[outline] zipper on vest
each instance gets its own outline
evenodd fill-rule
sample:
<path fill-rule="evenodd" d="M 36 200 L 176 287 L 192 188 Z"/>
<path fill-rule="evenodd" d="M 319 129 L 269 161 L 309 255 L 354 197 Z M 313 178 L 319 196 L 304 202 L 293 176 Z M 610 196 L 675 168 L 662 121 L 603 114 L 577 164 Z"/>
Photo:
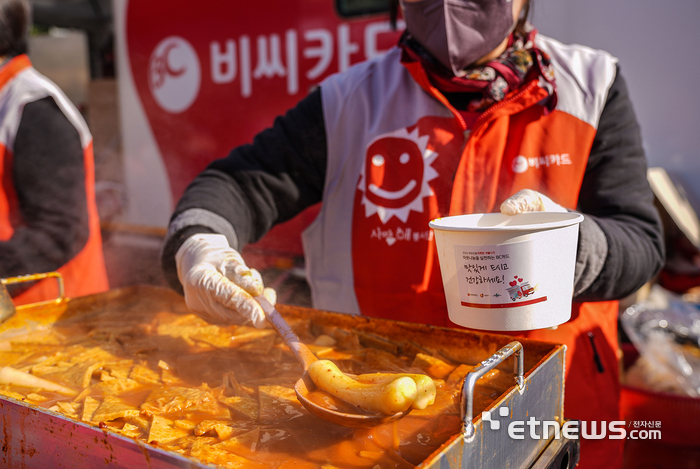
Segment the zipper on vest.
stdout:
<path fill-rule="evenodd" d="M 602 360 L 598 352 L 595 342 L 595 337 L 592 332 L 588 332 L 587 335 L 589 339 L 593 352 L 594 362 L 596 366 L 598 373 L 604 373 L 605 369 L 603 365 Z"/>
<path fill-rule="evenodd" d="M 468 141 L 472 132 L 470 129 L 467 129 L 463 131 L 463 137 L 464 137 L 461 149 L 460 154 L 464 154 L 463 153 L 466 147 Z"/>

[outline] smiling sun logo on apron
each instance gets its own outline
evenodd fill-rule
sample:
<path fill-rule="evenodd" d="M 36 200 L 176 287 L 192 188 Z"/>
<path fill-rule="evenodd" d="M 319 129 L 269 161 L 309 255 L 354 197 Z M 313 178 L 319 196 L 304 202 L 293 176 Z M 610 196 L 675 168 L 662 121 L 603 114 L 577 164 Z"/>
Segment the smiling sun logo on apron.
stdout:
<path fill-rule="evenodd" d="M 410 211 L 423 212 L 423 199 L 431 195 L 432 191 L 428 182 L 439 175 L 430 165 L 438 155 L 427 148 L 428 136 L 419 136 L 417 127 L 410 134 L 405 128 L 378 137 L 368 145 L 358 188 L 363 194 L 362 200 L 365 210 L 365 217 L 369 218 L 376 213 L 383 225 L 394 216 L 405 223 L 409 216 Z"/>
<path fill-rule="evenodd" d="M 438 153 L 429 147 L 430 135 L 421 135 L 418 126 L 411 129 L 401 129 L 378 136 L 367 145 L 355 195 L 352 234 L 354 285 L 360 309 L 365 315 L 387 317 L 388 310 L 403 309 L 398 305 L 415 301 L 416 292 L 427 292 L 431 275 L 434 252 L 433 234 L 428 225 L 437 208 L 435 193 L 430 182 L 438 179 L 438 172 L 432 165 L 438 157 Z M 426 262 L 432 266 L 427 269 Z"/>

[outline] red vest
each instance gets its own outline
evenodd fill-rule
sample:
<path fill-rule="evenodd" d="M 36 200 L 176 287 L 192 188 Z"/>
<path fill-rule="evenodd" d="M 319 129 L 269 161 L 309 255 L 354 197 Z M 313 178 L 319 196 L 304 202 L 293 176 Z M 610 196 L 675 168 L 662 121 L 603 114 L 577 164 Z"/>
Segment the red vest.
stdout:
<path fill-rule="evenodd" d="M 75 297 L 104 291 L 109 288 L 103 257 L 99 218 L 95 202 L 94 166 L 92 138 L 86 124 L 78 112 L 63 93 L 52 83 L 33 69 L 27 55 L 21 55 L 12 59 L 0 69 L 0 94 L 4 98 L 1 103 L 4 120 L 0 124 L 0 173 L 2 184 L 0 190 L 0 241 L 5 241 L 11 238 L 16 227 L 21 226 L 22 222 L 17 205 L 12 174 L 14 139 L 20 123 L 22 110 L 25 104 L 49 96 L 53 97 L 59 107 L 78 130 L 83 145 L 86 195 L 89 225 L 89 236 L 85 245 L 79 253 L 67 263 L 58 269 L 64 279 L 66 296 Z M 18 305 L 53 299 L 57 296 L 56 282 L 50 279 L 39 282 L 12 300 Z"/>
<path fill-rule="evenodd" d="M 598 121 L 613 76 L 615 60 L 607 54 L 576 46 L 570 47 L 539 36 L 553 60 L 560 96 L 556 109 L 547 115 L 540 103 L 549 93 L 532 81 L 483 113 L 469 130 L 460 115 L 428 81 L 421 67 L 408 65 L 408 73 L 399 65 L 397 52 L 328 80 L 322 87 L 329 156 L 323 202 L 319 217 L 304 235 L 308 270 L 315 306 L 377 317 L 455 327 L 449 320 L 434 240 L 427 224 L 432 219 L 450 214 L 497 212 L 502 201 L 524 187 L 542 192 L 564 207 L 575 209 Z M 557 329 L 510 334 L 567 344 L 565 418 L 591 421 L 619 420 L 619 386 L 617 356 L 617 301 L 575 304 L 571 320 Z M 582 440 L 582 467 L 602 467 L 594 461 L 605 461 L 605 467 L 617 467 L 621 462 L 622 440 Z M 595 355 L 600 359 L 604 370 L 599 372 Z M 579 76 L 579 69 L 596 71 Z M 343 221 L 351 212 L 351 222 Z"/>

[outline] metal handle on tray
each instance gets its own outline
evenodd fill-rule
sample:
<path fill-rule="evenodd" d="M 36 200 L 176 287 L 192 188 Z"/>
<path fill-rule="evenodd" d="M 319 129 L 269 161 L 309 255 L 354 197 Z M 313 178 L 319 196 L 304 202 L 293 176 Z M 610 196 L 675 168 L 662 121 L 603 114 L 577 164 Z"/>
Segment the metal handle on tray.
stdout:
<path fill-rule="evenodd" d="M 16 309 L 21 309 L 32 306 L 55 303 L 58 303 L 65 299 L 65 291 L 64 282 L 61 274 L 57 272 L 50 272 L 44 273 L 31 274 L 14 277 L 0 278 L 0 284 L 5 285 L 13 284 L 36 281 L 51 278 L 55 278 L 58 286 L 58 297 L 54 299 L 40 302 L 17 306 Z M 3 305 L 4 308 L 7 305 Z"/>
<path fill-rule="evenodd" d="M 467 374 L 463 383 L 461 404 L 462 430 L 463 435 L 467 438 L 471 438 L 474 434 L 475 430 L 473 422 L 473 409 L 474 393 L 476 382 L 482 377 L 513 354 L 515 354 L 514 373 L 514 377 L 519 389 L 522 390 L 524 385 L 524 354 L 522 344 L 517 341 L 513 341 L 499 350 L 490 357 L 483 361 Z"/>

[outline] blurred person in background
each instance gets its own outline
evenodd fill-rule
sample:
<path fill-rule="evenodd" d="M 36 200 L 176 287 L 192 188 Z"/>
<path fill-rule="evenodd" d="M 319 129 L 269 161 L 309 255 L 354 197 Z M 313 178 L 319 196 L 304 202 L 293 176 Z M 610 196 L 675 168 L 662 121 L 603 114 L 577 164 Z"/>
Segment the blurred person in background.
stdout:
<path fill-rule="evenodd" d="M 31 22 L 31 11 L 28 0 L 0 0 L 0 170 L 2 174 L 0 189 L 0 278 L 36 273 L 59 271 L 64 278 L 66 296 L 73 297 L 108 290 L 108 284 L 103 255 L 99 221 L 94 198 L 94 167 L 91 135 L 81 114 L 57 86 L 34 69 L 27 55 L 27 44 Z M 56 288 L 49 279 L 20 290 L 11 290 L 16 305 L 51 299 L 56 296 Z"/>
<path fill-rule="evenodd" d="M 263 287 L 259 274 L 247 268 L 238 251 L 261 238 L 273 225 L 289 219 L 308 206 L 323 201 L 318 217 L 303 234 L 307 274 L 315 308 L 451 327 L 429 220 L 443 216 L 500 211 L 509 215 L 530 211 L 577 211 L 585 215 L 579 231 L 572 319 L 558 328 L 511 334 L 566 344 L 565 418 L 593 422 L 620 420 L 617 334 L 618 300 L 636 291 L 662 267 L 664 255 L 662 228 L 645 175 L 647 167 L 638 124 L 616 59 L 608 53 L 578 45 L 565 45 L 538 33 L 528 22 L 529 0 L 401 0 L 406 29 L 397 46 L 385 54 L 330 77 L 249 144 L 234 149 L 228 157 L 215 161 L 192 182 L 175 208 L 161 257 L 166 277 L 174 288 L 184 293 L 188 307 L 210 321 L 264 325 L 264 315 L 250 295 L 259 295 Z M 621 467 L 622 440 L 581 440 L 581 468 Z"/>

